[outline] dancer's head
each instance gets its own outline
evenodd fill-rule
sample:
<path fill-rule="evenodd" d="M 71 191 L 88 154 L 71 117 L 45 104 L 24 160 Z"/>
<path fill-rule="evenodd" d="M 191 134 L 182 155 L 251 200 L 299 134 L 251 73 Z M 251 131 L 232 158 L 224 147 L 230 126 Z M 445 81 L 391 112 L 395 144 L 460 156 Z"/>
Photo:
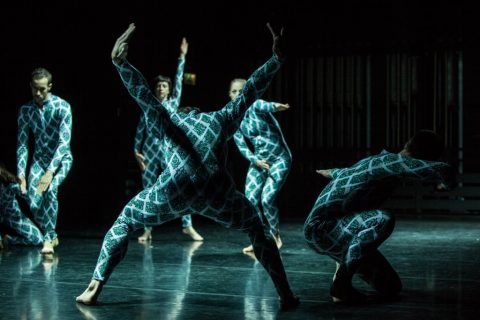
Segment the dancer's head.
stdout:
<path fill-rule="evenodd" d="M 406 143 L 402 152 L 414 158 L 425 160 L 432 160 L 430 161 L 438 160 L 442 154 L 444 149 L 444 144 L 442 140 L 439 135 L 434 132 L 430 130 L 420 130 Z"/>
<path fill-rule="evenodd" d="M 47 69 L 43 68 L 37 68 L 32 71 L 30 84 L 32 96 L 36 104 L 42 106 L 47 99 L 49 98 L 49 94 L 52 87 L 52 75 Z"/>
<path fill-rule="evenodd" d="M 229 93 L 229 97 L 233 100 L 238 96 L 245 85 L 246 84 L 246 80 L 245 79 L 237 78 L 235 79 L 234 79 L 230 82 Z"/>
<path fill-rule="evenodd" d="M 169 97 L 171 93 L 172 83 L 170 78 L 166 76 L 160 75 L 159 75 L 154 78 L 154 84 L 155 84 L 154 88 L 154 92 L 157 98 L 161 101 L 165 100 Z"/>

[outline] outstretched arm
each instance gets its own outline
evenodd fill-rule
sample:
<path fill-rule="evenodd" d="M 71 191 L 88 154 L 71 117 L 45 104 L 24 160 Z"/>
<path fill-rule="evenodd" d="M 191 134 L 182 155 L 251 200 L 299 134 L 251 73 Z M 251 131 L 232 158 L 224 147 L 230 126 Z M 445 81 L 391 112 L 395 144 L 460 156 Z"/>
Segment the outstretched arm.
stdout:
<path fill-rule="evenodd" d="M 394 176 L 425 181 L 431 181 L 439 183 L 444 182 L 444 178 L 442 172 L 446 170 L 450 167 L 448 164 L 441 162 L 422 160 L 398 154 L 388 154 L 383 156 L 380 161 L 372 163 L 368 170 L 372 177 L 383 177 Z"/>
<path fill-rule="evenodd" d="M 286 104 L 274 102 L 268 102 L 264 100 L 261 99 L 257 99 L 250 108 L 253 108 L 255 112 L 264 113 L 270 113 L 284 111 L 289 109 L 290 108 L 289 104 Z"/>
<path fill-rule="evenodd" d="M 178 65 L 175 80 L 175 86 L 171 97 L 168 103 L 164 104 L 167 110 L 171 113 L 176 112 L 180 104 L 181 97 L 183 86 L 184 67 L 185 65 L 186 56 L 188 52 L 188 43 L 185 38 L 182 38 L 182 42 L 180 48 L 180 55 L 178 61 Z"/>
<path fill-rule="evenodd" d="M 135 25 L 132 22 L 129 27 L 116 41 L 112 50 L 111 57 L 114 64 L 125 86 L 130 94 L 135 100 L 141 108 L 143 112 L 147 112 L 151 108 L 160 108 L 160 102 L 154 95 L 148 85 L 147 81 L 139 71 L 129 63 L 126 59 L 128 52 L 128 43 L 135 29 Z"/>
<path fill-rule="evenodd" d="M 222 113 L 228 122 L 232 123 L 243 116 L 248 107 L 261 97 L 268 87 L 271 81 L 280 68 L 281 63 L 284 59 L 283 50 L 281 50 L 282 42 L 283 29 L 278 33 L 274 31 L 270 24 L 267 25 L 272 35 L 273 41 L 273 48 L 272 46 L 273 56 L 268 61 L 254 72 L 247 81 L 241 93 L 234 100 L 229 103 L 221 110 L 218 112 Z"/>

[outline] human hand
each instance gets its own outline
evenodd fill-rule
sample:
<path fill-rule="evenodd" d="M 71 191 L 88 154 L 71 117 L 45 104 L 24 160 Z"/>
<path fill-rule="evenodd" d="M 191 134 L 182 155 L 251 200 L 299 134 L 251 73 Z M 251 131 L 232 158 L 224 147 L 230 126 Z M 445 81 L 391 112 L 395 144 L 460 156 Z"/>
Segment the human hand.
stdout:
<path fill-rule="evenodd" d="M 184 38 L 183 36 L 182 41 L 180 48 L 180 57 L 184 59 L 188 52 L 188 41 L 187 43 L 185 36 Z"/>
<path fill-rule="evenodd" d="M 142 172 L 145 171 L 146 167 L 144 160 L 145 160 L 144 156 L 140 153 L 136 152 L 134 153 L 135 157 L 135 158 Z"/>
<path fill-rule="evenodd" d="M 277 56 L 279 60 L 283 60 L 285 57 L 284 46 L 285 46 L 284 42 L 283 37 L 284 28 L 282 27 L 279 32 L 275 31 L 272 26 L 268 23 L 267 22 L 267 27 L 268 27 L 272 35 L 273 41 L 272 49 L 273 53 Z"/>
<path fill-rule="evenodd" d="M 53 172 L 49 170 L 47 170 L 43 176 L 41 178 L 37 186 L 36 193 L 41 195 L 43 192 L 47 190 L 49 186 L 53 179 Z"/>
<path fill-rule="evenodd" d="M 126 31 L 118 38 L 117 39 L 112 50 L 111 55 L 112 60 L 116 63 L 120 62 L 121 60 L 125 59 L 128 53 L 128 42 L 136 27 L 133 23 L 131 23 Z"/>
<path fill-rule="evenodd" d="M 18 177 L 18 178 L 20 182 L 19 181 L 20 185 L 20 189 L 22 194 L 26 194 L 27 192 L 27 185 L 25 177 L 21 176 Z"/>
<path fill-rule="evenodd" d="M 270 168 L 270 167 L 269 163 L 265 160 L 256 160 L 255 163 L 257 166 L 258 167 L 260 168 L 268 171 Z"/>
<path fill-rule="evenodd" d="M 316 174 L 317 173 L 321 175 L 326 178 L 332 178 L 331 173 L 331 169 L 318 169 L 320 170 L 316 170 Z"/>
<path fill-rule="evenodd" d="M 289 109 L 290 108 L 289 104 L 275 103 L 274 105 L 277 111 L 284 111 Z"/>

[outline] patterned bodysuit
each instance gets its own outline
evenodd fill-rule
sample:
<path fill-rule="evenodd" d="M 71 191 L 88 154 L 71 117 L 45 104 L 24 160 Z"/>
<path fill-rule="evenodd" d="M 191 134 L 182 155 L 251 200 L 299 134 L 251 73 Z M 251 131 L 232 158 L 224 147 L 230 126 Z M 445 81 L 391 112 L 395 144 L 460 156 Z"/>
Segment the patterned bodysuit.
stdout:
<path fill-rule="evenodd" d="M 31 220 L 22 213 L 16 197 L 20 192 L 20 188 L 18 184 L 11 183 L 9 184 L 4 184 L 0 182 L 0 223 L 8 226 L 16 232 L 16 235 L 8 235 L 8 243 L 14 245 L 40 245 L 43 241 L 43 235 Z"/>
<path fill-rule="evenodd" d="M 291 153 L 284 138 L 279 124 L 272 113 L 276 111 L 274 103 L 261 100 L 257 100 L 247 111 L 238 131 L 234 134 L 234 139 L 238 148 L 241 153 L 250 163 L 247 175 L 245 187 L 245 195 L 259 212 L 261 218 L 266 218 L 268 225 L 268 231 L 275 236 L 279 236 L 279 221 L 278 208 L 275 200 L 288 175 L 291 166 L 292 158 Z M 256 165 L 256 160 L 266 160 L 270 166 L 270 170 L 263 170 Z M 253 154 L 250 149 L 247 140 L 254 148 Z"/>
<path fill-rule="evenodd" d="M 399 184 L 401 179 L 412 179 L 441 182 L 443 181 L 441 172 L 448 167 L 446 163 L 421 160 L 407 156 L 383 151 L 382 153 L 363 159 L 351 167 L 331 170 L 332 179 L 320 194 L 304 225 L 304 233 L 308 244 L 319 253 L 329 256 L 352 272 L 360 266 L 362 261 L 366 259 L 374 258 L 376 262 L 381 262 L 386 268 L 390 268 L 385 259 L 377 249 L 390 235 L 394 227 L 394 215 L 384 210 L 380 209 L 383 202 Z"/>
<path fill-rule="evenodd" d="M 70 144 L 72 129 L 72 115 L 69 103 L 57 96 L 50 94 L 48 99 L 40 109 L 33 100 L 20 108 L 18 119 L 17 171 L 19 176 L 26 177 L 26 170 L 28 158 L 28 145 L 29 129 L 33 132 L 35 140 L 35 148 L 28 178 L 28 201 L 35 220 L 39 225 L 44 235 L 44 240 L 53 241 L 57 236 L 55 229 L 58 212 L 58 204 L 57 195 L 59 186 L 64 180 L 71 168 L 73 160 L 70 148 Z M 55 174 L 47 190 L 41 196 L 35 192 L 40 179 L 48 169 Z"/>
<path fill-rule="evenodd" d="M 163 162 L 162 140 L 152 134 L 148 129 L 152 125 L 156 125 L 153 123 L 147 126 L 147 118 L 143 112 L 137 126 L 135 138 L 134 151 L 143 155 L 146 168 L 142 173 L 142 178 L 143 188 L 148 188 L 153 186 L 161 172 L 165 166 Z M 173 108 L 177 108 L 179 105 L 181 97 L 185 59 L 179 58 L 179 61 L 175 81 L 175 87 L 172 96 L 167 99 L 164 103 L 171 104 Z M 192 222 L 191 215 L 181 216 L 183 228 L 192 227 Z M 145 229 L 152 230 L 152 228 L 147 226 Z"/>
<path fill-rule="evenodd" d="M 272 238 L 265 235 L 261 221 L 252 205 L 244 195 L 235 189 L 235 184 L 226 167 L 227 142 L 236 130 L 247 108 L 262 95 L 281 65 L 275 55 L 251 75 L 241 95 L 218 111 L 205 113 L 194 110 L 187 114 L 179 112 L 169 104 L 161 104 L 152 93 L 142 75 L 125 60 L 116 65 L 120 75 L 129 92 L 150 119 L 161 122 L 161 125 L 152 126 L 152 131 L 157 136 L 164 134 L 164 149 L 165 168 L 154 185 L 142 191 L 127 204 L 110 230 L 106 234 L 92 279 L 105 282 L 126 253 L 129 233 L 146 225 L 158 225 L 187 214 L 201 214 L 212 219 L 226 227 L 231 227 L 247 232 L 254 248 L 254 253 L 270 275 L 278 291 L 285 293 L 291 293 L 279 252 Z"/>

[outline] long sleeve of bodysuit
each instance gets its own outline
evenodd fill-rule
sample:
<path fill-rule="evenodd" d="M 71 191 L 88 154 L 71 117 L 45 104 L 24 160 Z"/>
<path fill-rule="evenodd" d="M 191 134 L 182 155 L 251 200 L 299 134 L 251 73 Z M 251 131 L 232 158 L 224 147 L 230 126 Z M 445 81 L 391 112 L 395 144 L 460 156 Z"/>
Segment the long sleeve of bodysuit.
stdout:
<path fill-rule="evenodd" d="M 397 177 L 411 179 L 417 179 L 423 181 L 445 182 L 442 173 L 442 172 L 450 166 L 446 163 L 433 161 L 422 160 L 399 154 L 393 153 L 384 153 L 368 162 L 368 174 L 370 179 L 374 179 L 388 177 Z"/>
<path fill-rule="evenodd" d="M 160 102 L 154 95 L 148 85 L 148 83 L 142 74 L 125 59 L 124 59 L 117 63 L 113 62 L 119 74 L 124 85 L 127 89 L 129 93 L 134 99 L 141 108 L 143 112 L 149 112 L 151 108 L 156 108 L 160 112 L 162 112 L 163 108 L 160 108 Z"/>
<path fill-rule="evenodd" d="M 59 126 L 59 134 L 58 144 L 53 157 L 48 167 L 48 171 L 56 172 L 62 160 L 65 155 L 70 153 L 70 144 L 72 133 L 72 113 L 70 105 L 67 102 L 63 101 L 59 110 L 59 114 L 61 118 Z"/>
<path fill-rule="evenodd" d="M 251 151 L 246 141 L 246 139 L 241 130 L 240 129 L 235 132 L 235 133 L 233 137 L 236 144 L 241 154 L 249 161 L 254 164 L 256 159 L 254 155 Z"/>
<path fill-rule="evenodd" d="M 185 58 L 179 58 L 175 80 L 175 86 L 172 95 L 168 100 L 168 102 L 163 104 L 167 110 L 167 111 L 172 112 L 176 112 L 180 104 L 181 97 L 183 86 L 183 79 L 185 62 Z"/>
<path fill-rule="evenodd" d="M 140 153 L 142 152 L 142 145 L 144 141 L 146 132 L 146 124 L 145 115 L 142 113 L 140 117 L 139 121 L 137 125 L 134 142 L 134 151 Z"/>
<path fill-rule="evenodd" d="M 26 177 L 26 169 L 28 157 L 28 143 L 29 131 L 27 115 L 26 111 L 26 107 L 22 107 L 19 112 L 18 117 L 18 124 L 17 147 L 17 175 L 19 176 Z"/>

